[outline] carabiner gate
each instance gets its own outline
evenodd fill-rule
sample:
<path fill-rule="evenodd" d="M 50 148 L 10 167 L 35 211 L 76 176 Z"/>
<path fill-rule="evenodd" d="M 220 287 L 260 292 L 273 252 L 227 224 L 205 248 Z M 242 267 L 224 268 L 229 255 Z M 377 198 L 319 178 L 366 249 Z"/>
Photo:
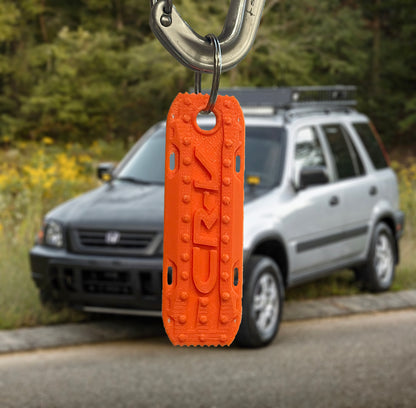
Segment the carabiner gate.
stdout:
<path fill-rule="evenodd" d="M 155 35 L 166 49 L 180 62 L 187 67 L 198 72 L 215 73 L 215 66 L 212 56 L 212 46 L 205 36 L 199 35 L 185 22 L 172 4 L 172 0 L 150 0 L 151 7 L 150 26 Z M 231 0 L 230 6 L 223 29 L 218 38 L 222 54 L 222 72 L 228 71 L 233 68 L 246 56 L 254 41 L 264 6 L 265 0 Z"/>

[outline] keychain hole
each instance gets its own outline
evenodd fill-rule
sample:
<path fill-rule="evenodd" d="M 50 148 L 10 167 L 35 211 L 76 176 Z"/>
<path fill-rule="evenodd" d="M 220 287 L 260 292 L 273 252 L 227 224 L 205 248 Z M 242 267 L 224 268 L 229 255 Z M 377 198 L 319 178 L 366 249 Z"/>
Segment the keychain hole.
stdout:
<path fill-rule="evenodd" d="M 175 170 L 176 164 L 176 157 L 175 152 L 173 152 L 170 154 L 169 161 L 169 168 L 171 171 Z"/>
<path fill-rule="evenodd" d="M 212 112 L 208 113 L 201 111 L 197 116 L 196 120 L 198 127 L 202 130 L 209 131 L 215 128 L 216 124 L 216 117 L 214 113 Z M 207 120 L 210 119 L 209 121 Z"/>

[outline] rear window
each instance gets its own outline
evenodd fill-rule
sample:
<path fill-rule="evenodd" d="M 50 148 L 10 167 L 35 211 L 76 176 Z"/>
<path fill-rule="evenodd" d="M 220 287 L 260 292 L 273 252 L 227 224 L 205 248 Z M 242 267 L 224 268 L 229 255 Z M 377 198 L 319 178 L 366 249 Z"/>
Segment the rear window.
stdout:
<path fill-rule="evenodd" d="M 364 170 L 363 165 L 357 151 L 356 150 L 346 131 L 338 124 L 331 125 L 325 125 L 321 127 L 325 135 L 331 150 L 335 163 L 337 175 L 336 179 L 342 180 L 358 176 L 364 174 Z"/>
<path fill-rule="evenodd" d="M 353 126 L 360 137 L 368 153 L 373 164 L 376 169 L 382 169 L 388 167 L 388 165 L 378 142 L 371 128 L 368 123 L 354 123 Z"/>

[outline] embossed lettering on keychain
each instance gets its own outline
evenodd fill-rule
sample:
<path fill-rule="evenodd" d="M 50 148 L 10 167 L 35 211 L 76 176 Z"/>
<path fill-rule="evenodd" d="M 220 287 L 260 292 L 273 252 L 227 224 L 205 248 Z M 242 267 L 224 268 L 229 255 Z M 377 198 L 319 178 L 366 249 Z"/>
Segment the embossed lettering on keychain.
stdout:
<path fill-rule="evenodd" d="M 239 103 L 234 97 L 218 96 L 213 112 L 216 117 L 216 126 L 210 130 L 201 130 L 196 121 L 197 116 L 207 104 L 208 95 L 196 94 L 179 94 L 173 102 L 168 115 L 166 134 L 164 238 L 162 312 L 165 329 L 173 345 L 231 345 L 241 322 L 242 300 L 244 165 L 244 139 L 245 133 L 244 118 Z"/>

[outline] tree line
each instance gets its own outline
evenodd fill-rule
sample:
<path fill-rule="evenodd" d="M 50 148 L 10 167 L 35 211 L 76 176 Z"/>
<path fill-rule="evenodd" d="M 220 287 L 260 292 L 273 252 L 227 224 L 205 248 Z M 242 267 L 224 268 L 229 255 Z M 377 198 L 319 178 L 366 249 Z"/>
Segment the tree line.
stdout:
<path fill-rule="evenodd" d="M 160 45 L 150 30 L 148 22 L 150 9 L 149 0 L 0 0 L 0 143 L 9 144 L 16 140 L 37 140 L 46 136 L 62 141 L 85 141 L 101 138 L 137 139 L 150 125 L 164 117 L 176 93 L 189 90 L 193 85 L 193 73 L 181 65 Z M 351 84 L 358 86 L 359 108 L 370 115 L 386 143 L 405 145 L 413 142 L 413 134 L 416 127 L 416 49 L 416 17 L 413 0 L 267 0 L 263 17 L 253 49 L 242 63 L 221 77 L 221 86 L 273 86 Z M 230 3 L 219 0 L 175 0 L 174 5 L 199 34 L 220 33 Z M 211 80 L 207 74 L 204 79 L 208 88 Z"/>

